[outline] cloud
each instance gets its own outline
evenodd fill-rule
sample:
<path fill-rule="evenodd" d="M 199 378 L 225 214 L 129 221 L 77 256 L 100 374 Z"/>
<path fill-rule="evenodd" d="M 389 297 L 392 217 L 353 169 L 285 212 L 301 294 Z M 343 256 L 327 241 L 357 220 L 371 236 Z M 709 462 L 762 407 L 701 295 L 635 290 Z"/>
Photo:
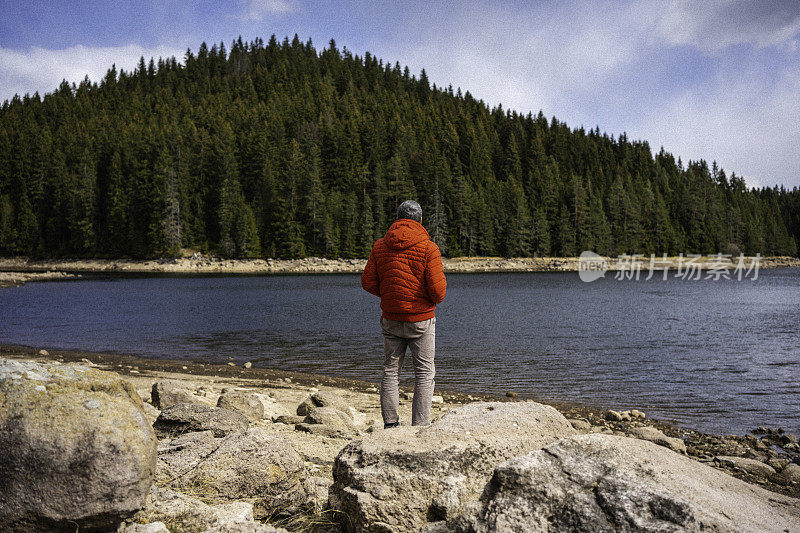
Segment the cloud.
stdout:
<path fill-rule="evenodd" d="M 181 59 L 186 51 L 164 46 L 146 48 L 132 44 L 127 46 L 111 47 L 90 47 L 79 45 L 63 49 L 55 50 L 33 47 L 25 51 L 19 51 L 0 47 L 0 101 L 12 98 L 16 94 L 32 94 L 37 91 L 42 95 L 54 91 L 64 78 L 70 82 L 80 82 L 87 75 L 91 81 L 100 81 L 112 64 L 116 64 L 117 69 L 133 70 L 141 57 L 149 58 L 168 57 L 174 56 Z"/>
<path fill-rule="evenodd" d="M 624 16 L 625 6 L 604 8 L 599 10 L 579 7 L 566 20 L 563 12 L 546 9 L 540 4 L 525 13 L 497 8 L 490 10 L 471 8 L 443 19 L 437 18 L 432 26 L 428 20 L 414 21 L 401 33 L 415 37 L 411 45 L 402 43 L 388 50 L 390 57 L 398 57 L 417 71 L 424 67 L 430 78 L 440 84 L 458 86 L 493 105 L 502 102 L 503 106 L 524 112 L 542 109 L 553 111 L 562 94 L 573 94 L 588 91 L 621 70 L 636 59 L 637 49 L 646 36 L 646 28 L 642 27 L 642 20 Z M 650 26 L 655 22 L 647 9 L 640 14 Z"/>
<path fill-rule="evenodd" d="M 283 15 L 298 11 L 300 7 L 298 0 L 247 0 L 244 2 L 244 13 L 243 18 L 252 21 L 260 21 L 269 15 Z"/>
<path fill-rule="evenodd" d="M 797 47 L 797 34 L 800 29 L 800 3 L 796 0 L 726 0 L 700 3 L 687 0 L 673 0 L 658 25 L 659 34 L 670 46 L 687 45 L 709 53 L 716 53 L 730 46 L 740 44 L 749 44 L 759 47 L 787 45 L 790 49 Z"/>

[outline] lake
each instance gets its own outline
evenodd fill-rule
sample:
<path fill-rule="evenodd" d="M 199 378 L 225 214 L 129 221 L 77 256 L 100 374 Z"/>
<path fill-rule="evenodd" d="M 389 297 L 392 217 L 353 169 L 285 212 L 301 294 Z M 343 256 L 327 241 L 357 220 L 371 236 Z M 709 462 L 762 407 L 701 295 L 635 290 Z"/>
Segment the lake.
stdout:
<path fill-rule="evenodd" d="M 581 282 L 577 273 L 448 274 L 448 295 L 437 311 L 437 388 L 499 395 L 512 390 L 524 397 L 578 402 L 604 408 L 640 408 L 650 417 L 673 421 L 705 432 L 742 434 L 761 424 L 800 432 L 800 270 L 796 269 L 760 270 L 757 280 L 685 280 L 681 279 L 615 280 L 611 275 L 592 283 Z M 111 277 L 62 282 L 39 282 L 0 291 L 0 343 L 52 348 L 118 352 L 148 357 L 181 358 L 211 362 L 252 361 L 253 365 L 379 381 L 382 358 L 378 299 L 362 291 L 357 274 L 254 277 Z M 411 363 L 407 359 L 402 383 L 412 384 Z"/>

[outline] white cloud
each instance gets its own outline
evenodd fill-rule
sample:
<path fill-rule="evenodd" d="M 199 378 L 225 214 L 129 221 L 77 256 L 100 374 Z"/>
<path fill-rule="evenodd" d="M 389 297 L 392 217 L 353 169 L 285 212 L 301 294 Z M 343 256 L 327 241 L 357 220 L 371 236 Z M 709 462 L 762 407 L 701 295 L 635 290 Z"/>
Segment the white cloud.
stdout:
<path fill-rule="evenodd" d="M 785 46 L 791 49 L 797 46 L 796 36 L 800 28 L 800 3 L 796 0 L 720 0 L 713 2 L 698 3 L 687 0 L 673 0 L 658 24 L 659 35 L 670 45 L 688 45 L 705 52 L 716 53 L 730 46 L 740 44 L 751 44 L 759 47 L 776 46 Z"/>
<path fill-rule="evenodd" d="M 113 47 L 88 47 L 79 45 L 64 49 L 52 50 L 35 47 L 22 51 L 0 48 L 0 101 L 9 99 L 16 94 L 32 94 L 37 91 L 42 95 L 54 91 L 64 78 L 70 82 L 80 82 L 87 75 L 91 81 L 100 81 L 112 64 L 116 64 L 117 69 L 133 70 L 142 56 L 148 61 L 152 57 L 175 57 L 181 60 L 186 51 L 164 46 L 145 48 L 132 44 L 127 46 Z"/>
<path fill-rule="evenodd" d="M 263 20 L 267 15 L 283 15 L 297 11 L 300 6 L 298 0 L 245 0 L 244 5 L 245 10 L 244 17 L 246 20 L 257 21 Z"/>
<path fill-rule="evenodd" d="M 447 20 L 438 20 L 433 27 L 425 20 L 416 21 L 402 33 L 414 36 L 413 44 L 400 44 L 390 50 L 387 59 L 400 58 L 417 72 L 424 67 L 430 78 L 440 84 L 458 86 L 493 105 L 499 103 L 522 112 L 543 110 L 552 113 L 561 95 L 589 91 L 636 60 L 637 50 L 647 35 L 647 27 L 655 23 L 650 9 L 641 9 L 636 20 L 625 16 L 625 5 L 603 9 L 579 8 L 565 21 L 562 13 L 550 12 L 540 8 L 531 13 L 511 11 L 474 9 L 454 14 Z"/>

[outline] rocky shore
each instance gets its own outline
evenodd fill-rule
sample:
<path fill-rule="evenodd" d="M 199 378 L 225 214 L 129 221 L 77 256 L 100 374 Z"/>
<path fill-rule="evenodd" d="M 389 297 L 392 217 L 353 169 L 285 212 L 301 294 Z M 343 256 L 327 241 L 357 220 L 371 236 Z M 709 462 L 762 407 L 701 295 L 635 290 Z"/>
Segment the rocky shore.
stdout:
<path fill-rule="evenodd" d="M 342 259 L 308 258 L 292 260 L 262 259 L 234 260 L 201 256 L 196 258 L 183 258 L 152 260 L 30 260 L 23 258 L 12 258 L 0 259 L 0 272 L 27 273 L 40 272 L 84 274 L 93 273 L 147 274 L 152 273 L 177 274 L 227 274 L 236 275 L 361 273 L 366 262 L 362 259 Z M 504 272 L 574 272 L 579 271 L 579 257 L 554 258 L 508 258 L 486 257 L 444 258 L 443 262 L 445 273 Z M 760 258 L 759 268 L 800 267 L 800 258 L 784 257 Z M 631 266 L 630 260 L 605 257 L 609 271 L 629 270 Z M 681 258 L 671 257 L 664 260 L 656 258 L 658 268 L 677 269 L 682 263 Z M 713 268 L 716 260 L 715 256 L 705 256 L 694 261 L 699 269 L 706 270 Z M 650 257 L 640 257 L 642 271 L 646 276 L 650 261 Z M 750 267 L 750 258 L 746 258 L 745 265 Z M 731 269 L 737 264 L 734 257 Z"/>
<path fill-rule="evenodd" d="M 796 531 L 800 529 L 800 462 L 797 437 L 776 428 L 757 428 L 747 436 L 707 435 L 650 420 L 642 411 L 603 411 L 575 405 L 548 405 L 509 397 L 500 399 L 436 391 L 431 427 L 382 430 L 378 393 L 375 384 L 251 367 L 145 359 L 122 355 L 40 351 L 18 347 L 1 347 L 0 356 L 0 446 L 6 458 L 0 468 L 0 512 L 0 531 L 75 529 L 130 532 L 199 531 L 428 531 L 693 530 L 742 531 L 747 530 Z M 401 420 L 410 420 L 410 391 L 402 391 Z"/>
<path fill-rule="evenodd" d="M 79 274 L 73 274 L 60 271 L 52 271 L 46 270 L 41 272 L 4 272 L 0 271 L 0 288 L 11 287 L 18 286 L 30 281 L 49 281 L 56 280 L 77 279 L 81 277 Z"/>

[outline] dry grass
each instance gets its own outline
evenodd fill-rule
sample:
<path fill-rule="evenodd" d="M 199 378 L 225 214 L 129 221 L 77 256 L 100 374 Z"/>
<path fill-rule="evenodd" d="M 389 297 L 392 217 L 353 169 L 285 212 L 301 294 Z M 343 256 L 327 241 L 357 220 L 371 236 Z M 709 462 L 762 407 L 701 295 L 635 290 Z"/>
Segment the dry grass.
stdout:
<path fill-rule="evenodd" d="M 339 511 L 331 509 L 327 509 L 322 511 L 298 513 L 289 517 L 269 521 L 272 526 L 284 528 L 291 532 L 328 533 L 338 533 L 346 531 L 345 525 L 348 520 L 347 516 L 343 513 Z"/>

